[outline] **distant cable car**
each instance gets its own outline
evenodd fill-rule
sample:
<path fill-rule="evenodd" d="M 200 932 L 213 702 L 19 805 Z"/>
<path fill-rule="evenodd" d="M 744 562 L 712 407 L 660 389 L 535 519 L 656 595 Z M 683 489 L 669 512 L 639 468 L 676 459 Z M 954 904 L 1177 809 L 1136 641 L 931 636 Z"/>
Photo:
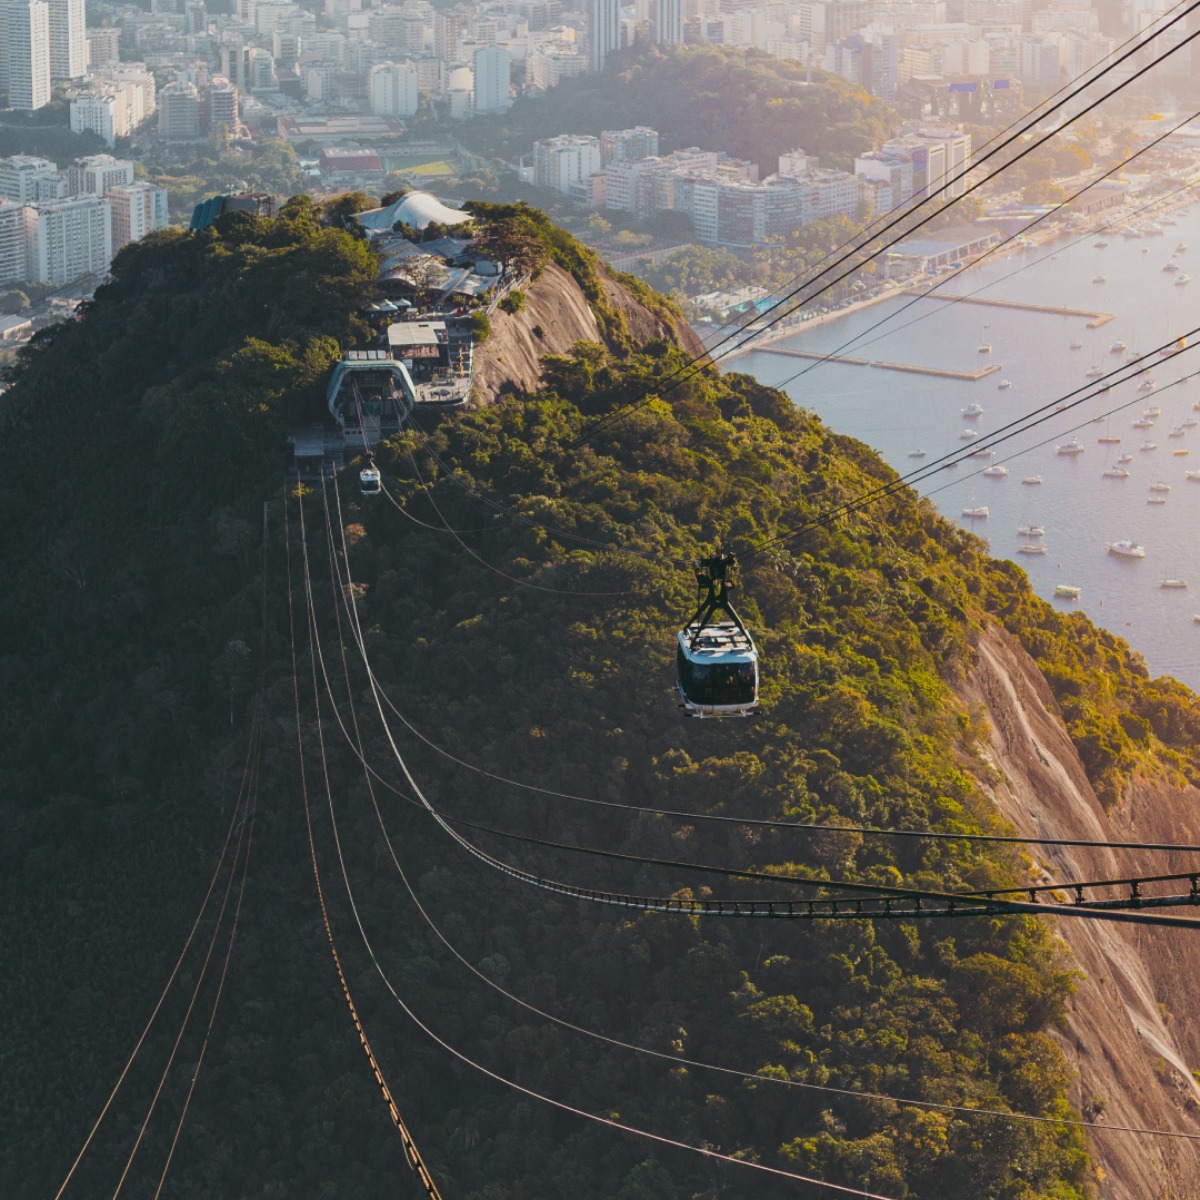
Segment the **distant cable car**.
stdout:
<path fill-rule="evenodd" d="M 368 465 L 360 471 L 360 487 L 362 494 L 367 496 L 380 494 L 381 488 L 381 473 L 375 465 L 373 456 L 369 456 Z"/>
<path fill-rule="evenodd" d="M 678 635 L 677 658 L 677 687 L 688 715 L 698 718 L 748 716 L 758 711 L 758 656 L 752 638 L 729 601 L 727 571 L 735 562 L 732 554 L 724 552 L 699 561 L 694 568 L 702 599 L 699 607 Z"/>

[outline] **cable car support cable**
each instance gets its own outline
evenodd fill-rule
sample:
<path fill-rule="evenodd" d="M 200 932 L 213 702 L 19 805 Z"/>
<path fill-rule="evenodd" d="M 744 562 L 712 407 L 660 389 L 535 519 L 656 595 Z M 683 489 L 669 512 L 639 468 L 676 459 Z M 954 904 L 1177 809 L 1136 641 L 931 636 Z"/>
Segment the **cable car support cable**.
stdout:
<path fill-rule="evenodd" d="M 372 767 L 366 758 L 355 706 L 351 698 L 348 711 L 354 731 L 353 738 L 339 712 L 323 653 L 310 593 L 310 610 L 316 654 L 333 715 L 361 767 L 375 816 L 393 864 L 414 906 L 437 939 L 466 970 L 499 995 L 533 1015 L 578 1034 L 615 1047 L 673 1064 L 763 1083 L 833 1095 L 860 1101 L 886 1102 L 973 1117 L 1078 1127 L 1097 1131 L 1200 1140 L 1200 1135 L 1055 1117 L 918 1100 L 742 1070 L 666 1052 L 626 1041 L 580 1025 L 539 1008 L 494 981 L 462 954 L 447 937 L 421 901 L 396 854 L 394 842 L 382 814 L 374 786 L 376 780 L 405 801 L 422 810 L 420 803 L 394 787 Z M 331 573 L 340 658 L 347 696 L 352 696 L 338 596 L 343 594 Z M 327 543 L 332 550 L 331 529 L 326 525 Z"/>
<path fill-rule="evenodd" d="M 395 987 L 377 957 L 362 922 L 341 850 L 332 799 L 332 790 L 324 754 L 322 724 L 318 710 L 316 729 L 322 748 L 321 760 L 325 771 L 325 783 L 340 870 L 348 901 L 363 944 L 379 977 L 405 1015 L 431 1040 L 457 1060 L 486 1077 L 527 1097 L 584 1119 L 652 1142 L 658 1145 L 689 1152 L 717 1162 L 867 1200 L 894 1200 L 886 1196 L 738 1157 L 643 1129 L 615 1118 L 602 1116 L 530 1088 L 491 1069 L 462 1052 L 439 1035 L 415 1013 Z M 307 804 L 308 797 L 300 728 L 299 690 L 294 617 L 289 617 L 294 668 L 293 674 L 302 793 Z M 306 575 L 310 581 L 302 500 L 299 505 L 300 535 Z M 321 883 L 314 842 L 309 838 L 315 878 Z M 314 693 L 319 698 L 315 664 L 315 645 L 312 652 Z M 289 570 L 288 591 L 290 614 L 293 606 L 291 580 Z M 438 820 L 436 813 L 422 795 L 422 801 Z M 333 947 L 332 931 L 327 922 L 327 934 Z M 306 806 L 306 817 L 311 831 L 311 816 Z M 324 913 L 323 891 L 319 889 Z M 310 636 L 314 633 L 310 620 Z"/>
<path fill-rule="evenodd" d="M 471 856 L 518 881 L 534 887 L 594 903 L 641 910 L 703 916 L 803 919 L 860 919 L 864 916 L 893 917 L 990 915 L 1024 913 L 1084 916 L 1100 920 L 1200 929 L 1200 919 L 1164 917 L 1152 913 L 1113 911 L 1111 902 L 1066 905 L 1000 900 L 981 900 L 957 894 L 842 882 L 810 881 L 821 886 L 836 886 L 865 894 L 877 901 L 876 910 L 848 911 L 841 904 L 863 905 L 868 898 L 842 902 L 809 900 L 773 901 L 712 901 L 659 897 L 644 897 L 587 888 L 545 878 L 502 862 L 462 836 L 427 798 L 397 747 L 378 695 L 378 685 L 367 658 L 355 597 L 350 589 L 351 623 L 386 739 L 408 784 L 436 823 Z M 912 902 L 911 907 L 894 912 L 898 897 Z M 334 493 L 341 527 L 340 497 L 334 476 Z M 301 536 L 307 562 L 303 510 L 301 506 Z M 1178 898 L 1175 903 L 1196 903 L 1200 896 Z M 601 852 L 606 857 L 632 858 L 615 852 Z M 1143 907 L 1159 907 L 1158 903 L 1143 902 Z M 731 869 L 713 868 L 722 873 L 733 873 Z M 768 876 L 771 882 L 782 882 L 777 876 Z M 793 877 L 783 882 L 801 883 Z"/>
<path fill-rule="evenodd" d="M 285 498 L 284 538 L 287 557 L 287 591 L 299 774 L 311 860 L 319 905 L 327 940 L 344 997 L 362 1046 L 380 1089 L 393 1124 L 400 1135 L 406 1160 L 424 1187 L 428 1200 L 441 1200 L 440 1193 L 417 1148 L 375 1056 L 351 993 L 333 935 L 317 860 L 305 766 L 300 703 L 292 580 L 290 528 Z M 321 759 L 329 791 L 323 734 L 320 738 Z M 298 498 L 301 521 L 301 536 L 303 541 L 303 499 Z M 341 842 L 337 842 L 339 863 L 341 859 Z M 305 545 L 305 570 L 307 582 L 307 549 Z M 320 715 L 318 710 L 317 727 L 320 735 Z M 329 800 L 332 815 L 332 795 L 330 791 Z"/>

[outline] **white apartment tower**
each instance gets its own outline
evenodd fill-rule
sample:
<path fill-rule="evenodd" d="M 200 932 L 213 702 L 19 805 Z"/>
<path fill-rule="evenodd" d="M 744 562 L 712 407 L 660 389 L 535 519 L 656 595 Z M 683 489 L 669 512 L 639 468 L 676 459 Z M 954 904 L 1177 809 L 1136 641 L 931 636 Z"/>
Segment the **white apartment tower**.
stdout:
<path fill-rule="evenodd" d="M 19 0 L 6 8 L 7 21 L 6 58 L 10 108 L 19 111 L 36 111 L 49 103 L 51 96 L 51 54 L 49 5 L 43 0 Z"/>
<path fill-rule="evenodd" d="M 167 189 L 144 182 L 113 186 L 107 194 L 111 205 L 112 249 L 114 253 L 128 243 L 138 241 L 152 232 L 166 228 L 169 222 Z"/>
<path fill-rule="evenodd" d="M 238 92 L 230 81 L 220 76 L 214 76 L 208 86 L 208 121 L 210 130 L 216 130 L 220 125 L 225 125 L 231 135 L 235 135 L 240 125 L 240 114 Z"/>
<path fill-rule="evenodd" d="M 509 108 L 510 74 L 511 55 L 507 50 L 492 46 L 476 50 L 474 56 L 475 112 L 480 113 L 497 112 Z"/>
<path fill-rule="evenodd" d="M 94 68 L 119 62 L 120 29 L 115 27 L 87 29 L 88 62 L 90 67 Z"/>
<path fill-rule="evenodd" d="M 77 160 L 68 168 L 68 178 L 71 195 L 103 196 L 113 187 L 132 184 L 135 178 L 134 163 L 128 160 L 119 160 L 112 156 L 104 154 L 85 157 Z"/>
<path fill-rule="evenodd" d="M 659 133 L 643 125 L 627 129 L 603 131 L 599 137 L 604 166 L 617 161 L 636 161 L 651 157 L 656 157 L 659 153 Z"/>
<path fill-rule="evenodd" d="M 656 0 L 655 13 L 655 42 L 660 45 L 677 45 L 683 43 L 683 0 Z"/>
<path fill-rule="evenodd" d="M 587 20 L 590 64 L 592 72 L 597 72 L 603 69 L 609 53 L 619 48 L 621 43 L 620 21 L 621 17 L 619 0 L 588 0 L 587 9 Z"/>
<path fill-rule="evenodd" d="M 84 78 L 88 72 L 85 10 L 85 0 L 47 0 L 49 11 L 50 66 L 51 79 L 55 82 L 68 81 Z"/>
<path fill-rule="evenodd" d="M 176 83 L 165 86 L 158 95 L 159 136 L 169 140 L 196 140 L 199 136 L 199 98 L 197 90 L 193 85 L 185 83 Z"/>
<path fill-rule="evenodd" d="M 572 185 L 601 172 L 603 166 L 600 143 L 597 138 L 584 135 L 560 135 L 553 138 L 536 141 L 533 148 L 533 181 L 536 186 L 554 189 L 569 194 Z"/>
<path fill-rule="evenodd" d="M 412 63 L 384 62 L 371 67 L 368 78 L 368 93 L 371 113 L 404 117 L 411 117 L 417 113 L 419 105 L 419 72 Z"/>
<path fill-rule="evenodd" d="M 453 62 L 458 61 L 463 34 L 464 19 L 460 13 L 439 11 L 434 14 L 434 55 L 437 60 L 445 62 Z"/>
<path fill-rule="evenodd" d="M 44 159 L 27 155 L 15 155 L 5 159 L 0 159 L 0 197 L 18 204 L 32 204 L 37 198 L 37 180 L 57 174 L 56 164 Z"/>
<path fill-rule="evenodd" d="M 107 146 L 113 146 L 117 137 L 128 134 L 127 123 L 124 119 L 126 106 L 122 97 L 114 90 L 101 93 L 89 93 L 72 98 L 70 105 L 70 128 L 74 133 L 94 132 L 100 135 Z"/>
<path fill-rule="evenodd" d="M 7 199 L 0 199 L 0 284 L 23 281 L 29 278 L 28 262 L 35 221 L 34 209 Z"/>
<path fill-rule="evenodd" d="M 29 274 L 35 281 L 66 284 L 82 276 L 106 271 L 111 260 L 111 207 L 108 199 L 100 197 L 77 197 L 44 204 L 35 209 L 35 228 Z"/>

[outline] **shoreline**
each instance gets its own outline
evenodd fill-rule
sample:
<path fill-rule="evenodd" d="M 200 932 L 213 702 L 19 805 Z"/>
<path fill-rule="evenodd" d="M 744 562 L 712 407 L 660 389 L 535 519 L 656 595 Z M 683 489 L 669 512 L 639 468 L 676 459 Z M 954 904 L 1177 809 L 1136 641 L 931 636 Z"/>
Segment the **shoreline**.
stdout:
<path fill-rule="evenodd" d="M 1016 239 L 999 249 L 981 255 L 955 274 L 941 278 L 918 277 L 860 300 L 852 301 L 843 308 L 814 316 L 802 321 L 787 318 L 782 325 L 755 334 L 753 325 L 746 328 L 747 340 L 718 354 L 721 361 L 729 361 L 822 325 L 833 322 L 891 299 L 928 293 L 934 287 L 962 279 L 979 263 L 994 258 L 1039 249 L 1058 239 L 1077 231 L 1054 228 L 1022 234 L 1026 241 L 1019 243 Z M 1127 222 L 1138 218 L 1153 221 L 1198 203 L 1200 199 L 1185 194 L 1158 205 L 1152 205 L 1153 211 L 1147 211 L 1146 206 L 1122 207 L 1098 227 L 1085 232 L 1079 229 L 1080 238 L 1117 232 Z M 712 326 L 713 343 L 718 342 L 735 328 L 728 326 Z M 946 297 L 947 304 L 974 298 Z M 708 342 L 701 330 L 692 327 L 702 341 Z"/>

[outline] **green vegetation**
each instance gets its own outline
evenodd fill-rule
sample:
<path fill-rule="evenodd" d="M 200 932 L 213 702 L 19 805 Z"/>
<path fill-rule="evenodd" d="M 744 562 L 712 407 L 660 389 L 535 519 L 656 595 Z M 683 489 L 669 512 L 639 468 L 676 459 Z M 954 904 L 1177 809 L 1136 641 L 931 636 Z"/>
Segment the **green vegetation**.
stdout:
<path fill-rule="evenodd" d="M 643 46 L 613 55 L 603 72 L 565 80 L 544 97 L 522 98 L 503 116 L 477 118 L 461 128 L 461 140 L 477 152 L 509 160 L 529 152 L 532 141 L 564 132 L 598 135 L 602 130 L 649 125 L 660 132 L 664 152 L 692 146 L 724 152 L 759 163 L 765 172 L 774 171 L 779 154 L 800 147 L 820 157 L 825 165 L 849 169 L 855 154 L 877 146 L 890 135 L 896 115 L 860 88 L 818 70 L 808 86 L 804 64 L 786 62 L 761 53 L 707 45 L 666 48 Z"/>
<path fill-rule="evenodd" d="M 37 338 L 0 403 L 8 467 L 0 481 L 0 738 L 0 906 L 1 1159 L 11 1195 L 52 1195 L 143 1024 L 202 897 L 237 786 L 260 639 L 258 556 L 263 500 L 269 510 L 262 787 L 250 884 L 226 992 L 168 1184 L 180 1199 L 269 1194 L 368 1200 L 386 1179 L 411 1179 L 340 994 L 316 907 L 297 769 L 287 580 L 302 604 L 298 500 L 281 492 L 285 431 L 318 416 L 330 361 L 363 335 L 355 310 L 372 296 L 374 265 L 366 244 L 338 227 L 339 214 L 297 197 L 271 222 L 234 213 L 202 236 L 160 235 L 125 250 L 85 316 Z M 623 342 L 549 359 L 544 391 L 401 436 L 377 454 L 389 490 L 423 523 L 457 528 L 476 555 L 345 482 L 341 518 L 371 661 L 382 687 L 429 740 L 500 775 L 627 804 L 756 817 L 978 830 L 997 826 L 974 782 L 977 731 L 943 682 L 970 667 L 977 630 L 995 612 L 1099 715 L 1137 733 L 1143 757 L 1195 754 L 1195 698 L 1140 676 L 1119 643 L 1038 604 L 1021 579 L 909 493 L 760 556 L 750 549 L 893 475 L 876 456 L 744 375 L 695 377 L 581 444 L 584 428 L 682 364 L 676 348 Z M 472 980 L 427 932 L 391 868 L 362 780 L 325 703 L 321 724 L 343 855 L 379 961 L 418 1016 L 481 1063 L 575 1104 L 696 1143 L 911 1200 L 1079 1200 L 1089 1194 L 1082 1136 L 1069 1126 L 999 1121 L 781 1086 L 775 1080 L 879 1091 L 913 1099 L 1067 1117 L 1071 1077 L 1053 1036 L 1073 984 L 1060 944 L 1033 918 L 917 923 L 708 922 L 614 912 L 532 892 L 464 856 L 414 808 L 380 791 L 393 844 L 430 914 L 465 956 L 519 997 L 611 1036 L 759 1073 L 749 1081 L 639 1058 L 537 1020 Z M 792 1197 L 809 1193 L 584 1124 L 521 1099 L 453 1063 L 400 1014 L 362 951 L 336 870 L 303 632 L 299 674 L 317 848 L 349 984 L 401 1108 L 445 1196 Z M 837 879 L 979 889 L 1025 880 L 1018 855 L 971 845 L 804 835 L 630 815 L 512 789 L 457 768 L 395 726 L 414 775 L 446 810 L 496 828 L 624 852 Z M 756 722 L 681 722 L 671 694 L 673 632 L 693 601 L 684 561 L 722 541 L 744 552 L 739 602 L 763 650 L 765 715 Z M 480 835 L 497 855 L 552 877 L 642 894 L 793 895 L 794 889 L 581 857 Z M 321 493 L 303 499 L 316 614 L 340 710 L 355 697 L 370 763 L 397 778 L 358 662 L 342 679 Z M 73 1187 L 83 1196 L 111 1192 L 187 1000 L 173 1000 Z M 128 1184 L 151 1195 L 198 1051 L 191 1033 Z M 545 255 L 604 292 L 593 258 L 532 211 L 486 211 L 483 222 L 515 221 Z M 471 497 L 472 487 L 533 521 L 512 521 Z M 1112 655 L 1113 679 L 1094 680 L 1100 652 Z"/>
<path fill-rule="evenodd" d="M 491 332 L 491 321 L 485 312 L 473 312 L 468 319 L 473 341 L 480 344 L 486 341 Z"/>
<path fill-rule="evenodd" d="M 267 139 L 261 142 L 237 142 L 231 151 L 216 141 L 199 149 L 195 158 L 185 163 L 157 164 L 146 168 L 145 177 L 157 185 L 167 187 L 173 215 L 187 218 L 197 203 L 214 194 L 229 191 L 254 191 L 284 197 L 295 192 L 303 185 L 294 147 L 286 141 Z"/>
<path fill-rule="evenodd" d="M 505 295 L 499 302 L 499 306 L 504 312 L 514 315 L 524 310 L 526 306 L 526 297 L 524 292 L 520 290 L 513 290 Z"/>
<path fill-rule="evenodd" d="M 658 264 L 643 266 L 640 273 L 650 286 L 674 297 L 681 304 L 698 295 L 755 285 L 780 294 L 793 292 L 797 280 L 808 278 L 816 280 L 808 295 L 819 293 L 816 302 L 828 304 L 851 296 L 851 285 L 857 278 L 875 276 L 874 263 L 862 265 L 863 253 L 854 256 L 835 271 L 828 270 L 831 249 L 842 247 L 858 235 L 859 227 L 843 216 L 804 225 L 785 238 L 771 240 L 743 258 L 725 249 L 691 245 L 682 248 Z M 698 310 L 689 309 L 689 316 L 701 315 Z M 861 266 L 857 273 L 848 273 L 855 265 Z"/>

